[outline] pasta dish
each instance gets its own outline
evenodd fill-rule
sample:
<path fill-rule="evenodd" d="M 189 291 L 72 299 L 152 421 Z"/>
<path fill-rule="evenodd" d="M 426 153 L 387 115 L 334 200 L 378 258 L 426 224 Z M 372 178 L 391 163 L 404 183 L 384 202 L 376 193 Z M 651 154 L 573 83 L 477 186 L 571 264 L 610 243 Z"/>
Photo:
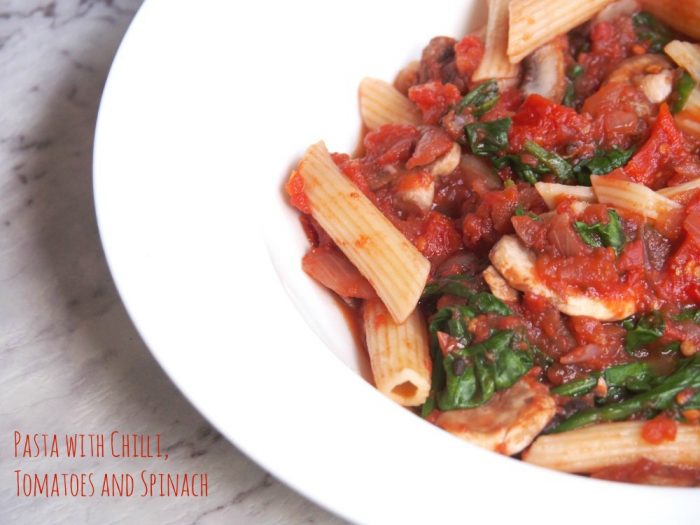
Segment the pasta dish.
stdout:
<path fill-rule="evenodd" d="M 367 77 L 359 85 L 359 107 L 365 131 L 357 154 L 330 153 L 322 141 L 308 148 L 285 186 L 311 246 L 301 263 L 308 275 L 343 299 L 359 319 L 376 389 L 433 424 L 469 442 L 540 466 L 617 481 L 679 486 L 700 486 L 700 44 L 700 0 L 489 0 L 487 27 L 459 39 L 439 35 L 428 42 L 420 58 L 400 71 L 392 83 Z"/>

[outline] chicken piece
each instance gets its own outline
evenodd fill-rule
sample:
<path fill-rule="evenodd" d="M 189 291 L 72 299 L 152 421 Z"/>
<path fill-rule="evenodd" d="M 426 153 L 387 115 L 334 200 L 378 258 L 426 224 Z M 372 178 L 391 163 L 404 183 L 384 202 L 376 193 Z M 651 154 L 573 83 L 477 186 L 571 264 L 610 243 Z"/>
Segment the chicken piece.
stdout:
<path fill-rule="evenodd" d="M 560 37 L 542 46 L 525 59 L 524 64 L 525 72 L 521 88 L 524 95 L 537 94 L 549 99 L 556 103 L 561 103 L 566 90 L 566 41 L 564 37 Z"/>
<path fill-rule="evenodd" d="M 452 174 L 451 173 L 456 169 L 460 162 L 461 158 L 461 146 L 455 142 L 450 150 L 441 157 L 436 160 L 428 166 L 428 169 L 433 176 L 436 177 Z"/>
<path fill-rule="evenodd" d="M 605 299 L 597 297 L 590 297 L 582 293 L 574 293 L 563 290 L 554 290 L 539 280 L 535 273 L 535 255 L 525 247 L 517 237 L 508 235 L 501 238 L 491 250 L 489 257 L 493 265 L 504 278 L 510 286 L 518 290 L 531 293 L 546 298 L 561 312 L 571 316 L 585 316 L 604 321 L 616 321 L 624 319 L 636 313 L 636 302 L 631 292 L 629 297 L 620 299 Z"/>
<path fill-rule="evenodd" d="M 479 446 L 510 456 L 521 451 L 531 443 L 555 415 L 557 405 L 545 386 L 530 378 L 523 378 L 511 388 L 496 393 L 490 401 L 481 407 L 470 409 L 461 409 L 443 412 L 438 415 L 435 422 L 438 426 L 464 440 Z"/>
<path fill-rule="evenodd" d="M 670 61 L 660 54 L 644 54 L 623 60 L 607 77 L 605 84 L 614 83 L 626 83 L 637 87 L 646 95 L 650 102 L 657 104 L 663 101 L 671 94 L 673 86 L 673 67 Z"/>
<path fill-rule="evenodd" d="M 483 277 L 490 289 L 492 294 L 499 299 L 506 302 L 516 302 L 518 299 L 518 292 L 509 285 L 493 266 L 488 266 L 482 273 Z"/>

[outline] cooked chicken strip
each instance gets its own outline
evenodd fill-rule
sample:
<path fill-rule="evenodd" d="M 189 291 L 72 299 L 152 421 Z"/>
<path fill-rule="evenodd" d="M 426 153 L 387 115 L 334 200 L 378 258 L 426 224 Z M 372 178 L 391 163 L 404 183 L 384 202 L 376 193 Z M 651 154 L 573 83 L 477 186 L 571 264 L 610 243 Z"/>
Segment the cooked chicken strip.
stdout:
<path fill-rule="evenodd" d="M 556 308 L 563 313 L 573 316 L 587 316 L 603 321 L 615 321 L 625 319 L 636 312 L 636 303 L 632 295 L 623 299 L 605 299 L 588 296 L 582 293 L 574 293 L 552 289 L 538 279 L 534 269 L 535 255 L 525 247 L 517 237 L 510 235 L 502 237 L 492 249 L 489 256 L 493 265 L 505 279 L 511 287 L 524 292 L 529 292 L 549 299 Z"/>

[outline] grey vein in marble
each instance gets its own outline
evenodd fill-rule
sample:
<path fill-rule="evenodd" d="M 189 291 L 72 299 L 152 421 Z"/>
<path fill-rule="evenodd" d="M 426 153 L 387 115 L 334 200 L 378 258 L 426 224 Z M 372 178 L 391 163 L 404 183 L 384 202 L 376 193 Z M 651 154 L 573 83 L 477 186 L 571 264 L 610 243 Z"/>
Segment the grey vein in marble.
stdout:
<path fill-rule="evenodd" d="M 161 523 L 210 525 L 220 523 L 251 524 L 342 523 L 282 485 L 242 455 L 203 420 L 175 388 L 151 357 L 131 324 L 114 289 L 99 243 L 92 201 L 91 172 L 92 138 L 99 98 L 112 57 L 129 22 L 140 5 L 140 0 L 0 0 L 0 210 L 0 519 L 0 523 L 73 524 Z M 136 471 L 208 472 L 210 490 L 207 498 L 17 498 L 14 469 L 27 472 Z M 13 431 L 28 433 L 107 433 L 116 430 L 161 436 L 170 459 L 58 458 L 14 458 Z"/>

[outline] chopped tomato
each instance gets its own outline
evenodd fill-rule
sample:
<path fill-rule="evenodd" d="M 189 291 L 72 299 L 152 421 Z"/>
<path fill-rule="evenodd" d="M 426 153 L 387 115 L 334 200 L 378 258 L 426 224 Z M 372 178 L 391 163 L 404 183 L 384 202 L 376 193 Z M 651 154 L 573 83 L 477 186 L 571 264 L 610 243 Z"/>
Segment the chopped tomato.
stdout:
<path fill-rule="evenodd" d="M 416 246 L 430 261 L 446 257 L 458 251 L 462 246 L 460 234 L 454 224 L 453 220 L 437 212 L 431 212 L 424 223 L 422 230 L 415 242 Z"/>
<path fill-rule="evenodd" d="M 512 118 L 513 122 L 509 137 L 511 151 L 520 152 L 527 141 L 533 141 L 544 148 L 550 150 L 560 148 L 572 143 L 582 142 L 592 130 L 591 119 L 588 115 L 580 115 L 573 109 L 555 103 L 537 94 L 532 94 L 527 97 L 522 105 Z"/>
<path fill-rule="evenodd" d="M 662 414 L 646 422 L 642 428 L 642 438 L 649 443 L 656 445 L 668 441 L 675 441 L 677 432 L 677 425 L 676 421 L 670 418 L 666 414 Z"/>
<path fill-rule="evenodd" d="M 624 173 L 631 181 L 644 184 L 654 189 L 661 187 L 673 174 L 673 164 L 688 157 L 688 145 L 682 133 L 677 127 L 667 104 L 663 103 L 660 107 L 659 113 L 653 126 L 649 138 L 623 169 Z"/>
<path fill-rule="evenodd" d="M 408 94 L 410 100 L 416 104 L 423 114 L 424 121 L 428 124 L 437 124 L 442 116 L 446 113 L 449 108 L 461 98 L 461 94 L 459 90 L 455 85 L 450 83 L 444 84 L 438 81 L 432 81 L 424 84 L 411 87 Z"/>
<path fill-rule="evenodd" d="M 304 181 L 298 170 L 293 170 L 285 186 L 286 191 L 290 198 L 290 203 L 302 213 L 309 214 L 311 211 L 307 198 L 304 192 Z"/>
<path fill-rule="evenodd" d="M 457 69 L 461 75 L 470 77 L 479 65 L 483 57 L 484 51 L 484 45 L 481 39 L 473 35 L 467 36 L 455 44 L 454 49 L 456 57 L 456 65 Z"/>

